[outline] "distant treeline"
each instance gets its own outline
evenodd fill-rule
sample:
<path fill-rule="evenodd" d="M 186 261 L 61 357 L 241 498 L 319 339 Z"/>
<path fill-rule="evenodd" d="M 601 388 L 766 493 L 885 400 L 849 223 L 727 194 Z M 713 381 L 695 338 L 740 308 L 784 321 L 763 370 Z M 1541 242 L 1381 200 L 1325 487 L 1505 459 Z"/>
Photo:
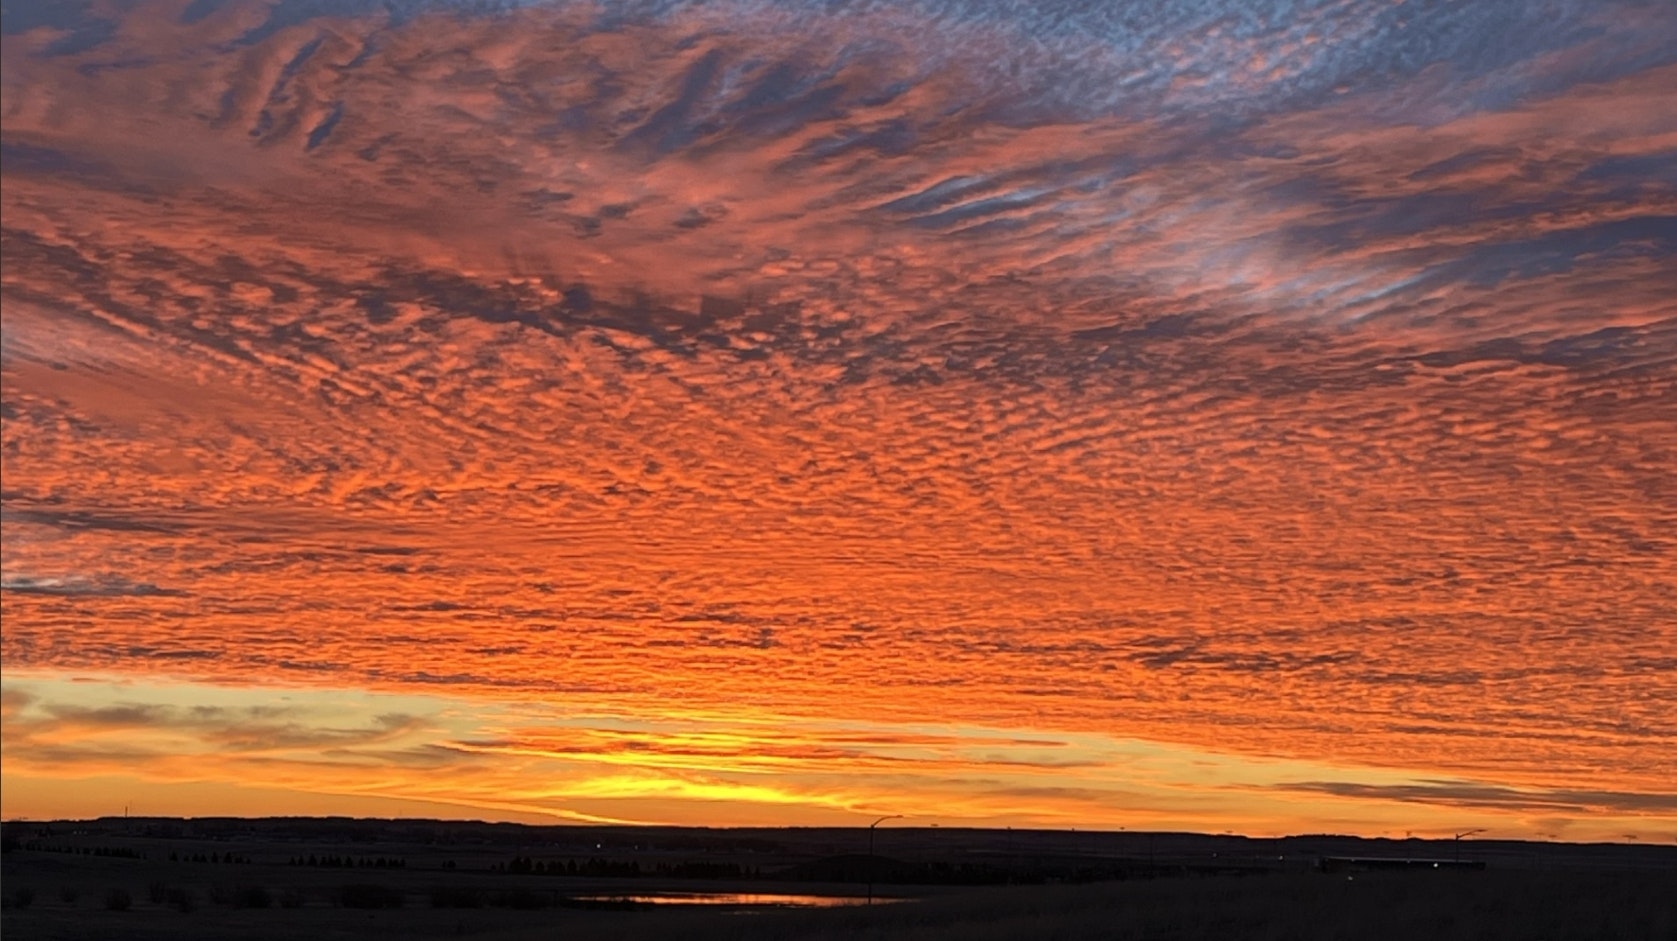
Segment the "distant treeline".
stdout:
<path fill-rule="evenodd" d="M 490 865 L 490 871 L 518 875 L 631 878 L 645 876 L 703 879 L 763 879 L 762 869 L 730 862 L 688 861 L 673 863 L 660 862 L 645 868 L 636 860 L 611 860 L 594 857 L 583 860 L 571 859 L 542 861 L 526 856 L 517 856 L 507 862 Z"/>
<path fill-rule="evenodd" d="M 606 877 L 637 877 L 643 875 L 639 862 L 632 860 L 622 861 L 590 858 L 579 863 L 576 859 L 541 861 L 525 856 L 515 856 L 509 862 L 492 864 L 489 870 L 509 874 L 526 874 L 560 876 Z"/>
<path fill-rule="evenodd" d="M 973 886 L 1071 884 L 1178 876 L 1212 876 L 1260 874 L 1266 870 L 1255 866 L 1216 864 L 1156 864 L 1150 861 L 1121 859 L 1098 861 L 1080 860 L 1022 859 L 1006 861 L 911 861 L 855 854 L 824 857 L 770 872 L 765 878 L 796 882 L 873 882 L 881 884 Z"/>
<path fill-rule="evenodd" d="M 94 846 L 96 847 L 51 845 L 39 840 L 32 840 L 21 843 L 21 849 L 32 851 L 111 858 L 144 859 L 148 858 L 144 853 L 125 847 Z"/>
<path fill-rule="evenodd" d="M 404 869 L 408 866 L 405 858 L 389 857 L 359 857 L 332 855 L 319 856 L 312 854 L 305 857 L 301 856 L 291 857 L 288 861 L 288 865 L 293 866 L 328 868 L 364 868 L 387 869 Z"/>
<path fill-rule="evenodd" d="M 230 851 L 223 853 L 191 853 L 183 854 L 173 851 L 169 855 L 169 862 L 205 863 L 210 864 L 250 864 L 253 860 L 248 856 L 235 854 Z"/>
<path fill-rule="evenodd" d="M 47 838 L 54 835 L 54 828 L 75 829 L 80 832 L 181 840 L 280 840 L 335 845 L 380 843 L 455 846 L 501 846 L 503 853 L 534 845 L 563 845 L 575 851 L 601 846 L 608 850 L 639 850 L 651 846 L 680 851 L 771 853 L 786 849 L 779 833 L 766 831 L 761 835 L 709 831 L 702 828 L 552 825 L 406 818 L 396 819 L 334 817 L 213 817 L 183 818 L 138 816 L 97 818 L 93 820 L 7 821 L 4 836 L 10 838 L 15 830 Z M 21 848 L 7 839 L 9 848 Z"/>
<path fill-rule="evenodd" d="M 1020 860 L 1007 865 L 990 862 L 907 861 L 855 854 L 828 857 L 766 871 L 761 867 L 732 862 L 710 861 L 659 862 L 651 865 L 632 859 L 599 858 L 542 860 L 523 855 L 489 866 L 489 871 L 503 874 L 590 878 L 660 878 L 724 880 L 767 880 L 801 882 L 877 882 L 883 884 L 951 885 L 1064 884 L 1173 875 L 1247 874 L 1255 871 L 1252 867 L 1159 865 L 1138 861 L 1111 861 L 1103 863 L 1058 864 L 1039 860 Z"/>

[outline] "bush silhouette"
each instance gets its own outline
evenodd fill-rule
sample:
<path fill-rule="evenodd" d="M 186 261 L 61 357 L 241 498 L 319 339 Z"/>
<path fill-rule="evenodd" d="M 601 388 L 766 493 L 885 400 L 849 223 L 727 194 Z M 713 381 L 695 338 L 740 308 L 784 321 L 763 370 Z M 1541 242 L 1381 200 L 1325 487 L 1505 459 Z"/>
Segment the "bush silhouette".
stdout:
<path fill-rule="evenodd" d="M 132 896 L 126 889 L 114 888 L 108 891 L 104 899 L 104 909 L 111 911 L 128 911 L 132 905 Z"/>

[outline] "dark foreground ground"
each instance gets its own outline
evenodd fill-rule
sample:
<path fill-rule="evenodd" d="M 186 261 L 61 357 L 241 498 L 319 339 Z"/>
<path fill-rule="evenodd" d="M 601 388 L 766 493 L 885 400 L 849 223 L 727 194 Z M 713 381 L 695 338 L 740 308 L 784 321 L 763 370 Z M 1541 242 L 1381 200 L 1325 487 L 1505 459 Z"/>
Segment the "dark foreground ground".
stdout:
<path fill-rule="evenodd" d="M 1190 835 L 898 831 L 881 837 L 879 856 L 844 852 L 866 836 L 850 831 L 471 830 L 404 822 L 401 833 L 366 822 L 321 821 L 272 825 L 104 822 L 6 827 L 8 847 L 0 877 L 5 939 L 333 939 L 338 938 L 639 939 L 877 939 L 883 941 L 1142 939 L 1516 939 L 1677 940 L 1677 849 L 1436 843 L 1308 838 L 1260 841 Z M 843 877 L 880 876 L 874 890 L 889 904 L 819 909 L 618 907 L 580 900 L 667 891 L 794 893 L 822 896 L 863 896 L 867 885 Z M 1364 860 L 1420 860 L 1414 868 L 1369 870 Z M 1337 861 L 1332 872 L 1319 871 L 1324 856 Z M 943 884 L 911 884 L 914 878 L 938 878 Z"/>

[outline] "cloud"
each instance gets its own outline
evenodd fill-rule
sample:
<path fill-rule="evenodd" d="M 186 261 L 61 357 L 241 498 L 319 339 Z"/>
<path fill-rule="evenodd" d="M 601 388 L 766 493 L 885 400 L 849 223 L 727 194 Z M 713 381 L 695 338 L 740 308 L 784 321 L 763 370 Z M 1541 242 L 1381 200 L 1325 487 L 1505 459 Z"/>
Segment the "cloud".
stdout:
<path fill-rule="evenodd" d="M 256 752 L 367 746 L 399 739 L 421 728 L 421 718 L 397 713 L 377 714 L 363 727 L 335 727 L 286 706 L 253 706 L 236 709 L 214 706 L 183 707 L 156 703 L 128 703 L 90 707 L 66 703 L 39 703 L 24 691 L 7 692 L 17 699 L 8 705 L 8 732 L 20 740 L 69 740 L 119 733 L 174 735 L 192 739 L 196 745 L 231 752 Z M 29 716 L 19 714 L 34 705 Z"/>
<path fill-rule="evenodd" d="M 1277 785 L 1282 790 L 1312 792 L 1335 796 L 1436 804 L 1467 809 L 1490 809 L 1537 813 L 1586 813 L 1615 812 L 1625 814 L 1665 815 L 1677 809 L 1677 794 L 1557 789 L 1520 789 L 1466 782 L 1430 781 L 1404 785 L 1369 785 L 1346 782 L 1300 782 Z"/>
<path fill-rule="evenodd" d="M 490 14 L 434 4 L 152 4 L 6 14 L 4 232 L 4 654 L 8 666 L 564 700 L 583 712 L 951 722 L 1054 736 L 1093 732 L 1483 778 L 1500 787 L 1640 791 L 1674 770 L 1655 746 L 1677 731 L 1661 704 L 1677 620 L 1670 391 L 1677 379 L 1677 307 L 1671 285 L 1677 23 L 1656 3 L 989 4 L 952 2 L 824 7 L 790 3 L 504 6 Z M 395 730 L 217 717 L 220 731 L 165 710 L 158 733 L 348 749 Z M 544 738 L 513 727 L 479 739 L 576 757 L 634 752 L 622 738 Z M 864 743 L 764 742 L 768 759 L 901 762 Z M 645 761 L 712 763 L 712 749 L 658 740 Z"/>
<path fill-rule="evenodd" d="M 0 582 L 0 590 L 29 594 L 100 597 L 178 595 L 183 593 L 143 582 L 133 583 L 116 576 L 103 576 L 92 578 L 70 577 L 64 578 L 52 576 L 40 577 L 19 575 L 9 576 Z"/>
<path fill-rule="evenodd" d="M 973 773 L 982 769 L 988 773 L 1005 770 L 1073 772 L 1102 767 L 1102 762 L 1085 755 L 1066 754 L 1062 743 L 1002 739 L 980 736 L 940 736 L 830 732 L 776 733 L 754 728 L 747 736 L 735 732 L 593 729 L 548 730 L 532 728 L 518 730 L 515 738 L 458 740 L 449 745 L 473 754 L 530 756 L 668 771 L 726 772 L 738 776 L 802 774 L 836 775 Z"/>

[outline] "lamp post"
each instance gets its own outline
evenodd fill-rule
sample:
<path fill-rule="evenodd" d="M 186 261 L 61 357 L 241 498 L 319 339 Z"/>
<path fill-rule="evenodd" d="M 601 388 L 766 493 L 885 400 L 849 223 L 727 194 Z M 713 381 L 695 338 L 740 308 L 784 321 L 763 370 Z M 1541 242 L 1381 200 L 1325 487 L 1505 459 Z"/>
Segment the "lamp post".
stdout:
<path fill-rule="evenodd" d="M 875 836 L 877 826 L 884 821 L 892 819 L 901 819 L 903 814 L 883 816 L 873 821 L 869 826 L 869 852 L 867 896 L 867 904 L 871 906 L 873 898 L 873 884 L 877 861 L 875 857 Z"/>
<path fill-rule="evenodd" d="M 1463 837 L 1469 836 L 1487 831 L 1483 828 L 1478 828 L 1460 832 L 1454 834 L 1455 856 L 1455 862 L 1459 863 L 1461 860 L 1461 849 L 1460 842 Z"/>

